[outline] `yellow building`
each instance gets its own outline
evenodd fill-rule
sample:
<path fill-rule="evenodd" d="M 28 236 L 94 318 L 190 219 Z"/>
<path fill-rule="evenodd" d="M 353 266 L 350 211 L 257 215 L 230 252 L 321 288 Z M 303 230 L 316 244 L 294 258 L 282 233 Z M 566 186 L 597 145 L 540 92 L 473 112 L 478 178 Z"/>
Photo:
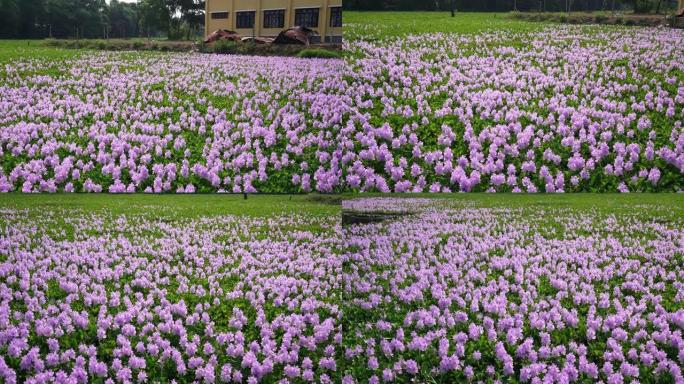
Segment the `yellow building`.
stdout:
<path fill-rule="evenodd" d="M 304 26 L 314 29 L 322 40 L 326 42 L 342 42 L 342 0 L 206 0 L 205 25 L 205 36 L 218 29 L 232 30 L 243 36 L 275 37 L 284 29 L 294 26 Z"/>

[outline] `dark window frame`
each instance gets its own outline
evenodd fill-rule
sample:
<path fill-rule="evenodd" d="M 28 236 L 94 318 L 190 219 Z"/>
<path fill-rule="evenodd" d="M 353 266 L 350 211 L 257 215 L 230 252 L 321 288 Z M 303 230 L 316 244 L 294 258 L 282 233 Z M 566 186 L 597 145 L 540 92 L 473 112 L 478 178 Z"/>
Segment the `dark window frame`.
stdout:
<path fill-rule="evenodd" d="M 255 27 L 256 15 L 256 11 L 236 11 L 236 29 L 252 29 Z"/>
<path fill-rule="evenodd" d="M 272 9 L 270 10 L 263 10 L 263 28 L 285 28 L 285 9 Z"/>
<path fill-rule="evenodd" d="M 313 7 L 311 8 L 301 8 L 295 9 L 295 25 L 300 26 L 312 28 L 317 28 L 319 25 L 320 12 L 320 8 Z"/>
<path fill-rule="evenodd" d="M 219 11 L 217 12 L 210 12 L 210 16 L 211 20 L 221 20 L 228 19 L 229 17 L 229 12 L 227 11 Z"/>
<path fill-rule="evenodd" d="M 342 7 L 338 7 L 337 6 L 333 7 L 330 7 L 329 12 L 330 10 L 330 18 L 329 27 L 336 28 L 340 28 L 343 26 L 342 23 Z"/>

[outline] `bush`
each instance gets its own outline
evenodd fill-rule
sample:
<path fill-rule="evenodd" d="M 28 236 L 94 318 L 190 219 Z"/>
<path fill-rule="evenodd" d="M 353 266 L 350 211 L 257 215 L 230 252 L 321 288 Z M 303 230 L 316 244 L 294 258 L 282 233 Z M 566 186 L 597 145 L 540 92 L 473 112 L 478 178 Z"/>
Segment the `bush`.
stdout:
<path fill-rule="evenodd" d="M 304 49 L 297 54 L 297 57 L 304 58 L 341 58 L 342 56 L 341 52 L 329 50 L 321 49 Z"/>
<path fill-rule="evenodd" d="M 153 50 L 165 52 L 187 52 L 193 49 L 194 45 L 188 42 L 176 41 L 157 41 L 149 42 L 142 40 L 133 40 L 113 39 L 109 40 L 95 39 L 72 40 L 60 39 L 46 39 L 44 43 L 46 46 L 73 49 L 83 49 L 106 50 L 116 51 L 127 50 Z"/>
<path fill-rule="evenodd" d="M 219 40 L 214 43 L 213 48 L 213 53 L 228 54 L 235 53 L 237 52 L 239 43 L 233 41 L 225 40 Z"/>

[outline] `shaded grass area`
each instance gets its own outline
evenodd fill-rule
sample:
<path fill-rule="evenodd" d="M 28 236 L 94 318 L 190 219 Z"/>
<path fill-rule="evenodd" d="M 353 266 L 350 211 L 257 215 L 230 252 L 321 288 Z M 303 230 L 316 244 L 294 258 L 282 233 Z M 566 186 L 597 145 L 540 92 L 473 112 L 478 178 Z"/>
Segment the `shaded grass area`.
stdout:
<path fill-rule="evenodd" d="M 220 215 L 271 216 L 281 214 L 296 213 L 315 216 L 326 216 L 338 214 L 340 210 L 340 205 L 334 196 L 306 195 L 251 195 L 245 200 L 242 195 L 224 194 L 202 195 L 151 195 L 141 194 L 121 195 L 99 194 L 26 194 L 13 193 L 0 195 L 0 209 L 29 209 L 34 213 L 52 209 L 74 209 L 86 211 L 100 211 L 105 210 L 114 214 L 154 215 L 160 217 L 191 218 Z"/>

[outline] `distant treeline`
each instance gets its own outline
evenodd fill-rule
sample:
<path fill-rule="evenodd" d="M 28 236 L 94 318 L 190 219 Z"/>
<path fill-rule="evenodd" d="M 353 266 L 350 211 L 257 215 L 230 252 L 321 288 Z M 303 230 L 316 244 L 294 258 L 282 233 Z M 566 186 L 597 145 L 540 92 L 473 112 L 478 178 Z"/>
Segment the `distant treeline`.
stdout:
<path fill-rule="evenodd" d="M 676 9 L 678 0 L 453 0 L 453 4 L 457 11 L 504 12 L 516 9 L 520 11 L 543 11 L 554 12 L 601 11 L 620 10 L 635 11 L 639 13 L 660 12 Z M 411 11 L 415 10 L 434 11 L 449 11 L 452 4 L 452 0 L 343 0 L 344 8 L 350 10 L 400 10 Z"/>
<path fill-rule="evenodd" d="M 108 3 L 104 0 L 0 0 L 0 38 L 117 38 L 167 36 L 172 39 L 186 39 L 192 37 L 202 30 L 204 22 L 204 0 L 139 0 L 135 3 L 125 3 L 118 0 L 112 0 Z"/>

